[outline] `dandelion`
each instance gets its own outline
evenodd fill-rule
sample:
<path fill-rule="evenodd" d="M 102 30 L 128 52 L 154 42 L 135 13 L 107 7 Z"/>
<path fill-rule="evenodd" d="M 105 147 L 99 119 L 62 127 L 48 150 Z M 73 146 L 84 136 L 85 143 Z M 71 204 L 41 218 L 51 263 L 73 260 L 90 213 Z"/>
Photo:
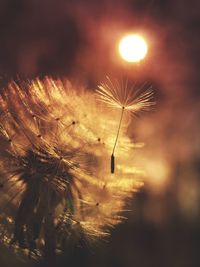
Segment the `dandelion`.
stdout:
<path fill-rule="evenodd" d="M 121 83 L 117 80 L 113 81 L 107 76 L 107 83 L 101 83 L 96 91 L 100 100 L 105 103 L 112 108 L 121 109 L 121 113 L 118 128 L 116 137 L 112 151 L 111 158 L 111 173 L 114 173 L 115 167 L 115 159 L 114 154 L 119 136 L 121 126 L 124 113 L 125 109 L 129 112 L 134 116 L 135 116 L 139 113 L 144 111 L 148 111 L 155 103 L 153 100 L 153 89 L 149 88 L 145 90 L 141 90 L 144 88 L 140 88 L 135 91 L 135 86 L 129 87 L 127 79 L 125 83 Z"/>
<path fill-rule="evenodd" d="M 106 168 L 114 138 L 117 122 L 113 121 L 112 111 L 110 112 L 96 100 L 94 94 L 72 86 L 69 81 L 54 80 L 47 78 L 43 80 L 38 79 L 31 82 L 21 83 L 12 82 L 8 87 L 0 92 L 0 142 L 1 146 L 0 163 L 0 186 L 1 194 L 0 203 L 1 207 L 0 224 L 1 235 L 0 240 L 21 253 L 22 252 L 34 258 L 42 256 L 50 258 L 57 253 L 67 251 L 72 244 L 79 245 L 86 241 L 91 242 L 97 238 L 105 238 L 109 233 L 109 229 L 122 220 L 121 213 L 124 208 L 125 202 L 142 184 L 139 178 L 138 171 L 133 165 L 134 144 L 122 129 L 118 150 L 121 158 L 117 164 L 118 171 L 114 178 Z M 105 125 L 105 120 L 109 126 Z"/>

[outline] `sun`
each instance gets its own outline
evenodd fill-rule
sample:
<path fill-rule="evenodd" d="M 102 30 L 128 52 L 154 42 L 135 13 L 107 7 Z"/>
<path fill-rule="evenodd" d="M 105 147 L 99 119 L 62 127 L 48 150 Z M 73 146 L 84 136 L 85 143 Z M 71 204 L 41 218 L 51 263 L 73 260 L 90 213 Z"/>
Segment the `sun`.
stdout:
<path fill-rule="evenodd" d="M 146 55 L 148 51 L 148 47 L 146 42 L 144 38 L 141 36 L 137 34 L 131 34 L 127 35 L 120 40 L 118 48 L 121 56 L 125 61 L 130 62 L 138 62 L 142 60 Z"/>

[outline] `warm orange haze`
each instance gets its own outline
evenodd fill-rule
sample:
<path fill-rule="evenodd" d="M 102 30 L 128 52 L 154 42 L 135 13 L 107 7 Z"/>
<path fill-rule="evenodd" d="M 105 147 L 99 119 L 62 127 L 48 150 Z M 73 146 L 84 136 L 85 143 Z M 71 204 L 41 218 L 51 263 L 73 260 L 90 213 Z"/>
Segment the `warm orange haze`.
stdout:
<path fill-rule="evenodd" d="M 200 38 L 199 31 L 200 1 L 165 0 L 90 0 L 40 1 L 30 0 L 10 1 L 0 0 L 0 267 L 178 267 L 200 267 L 200 104 L 200 62 L 199 58 Z"/>

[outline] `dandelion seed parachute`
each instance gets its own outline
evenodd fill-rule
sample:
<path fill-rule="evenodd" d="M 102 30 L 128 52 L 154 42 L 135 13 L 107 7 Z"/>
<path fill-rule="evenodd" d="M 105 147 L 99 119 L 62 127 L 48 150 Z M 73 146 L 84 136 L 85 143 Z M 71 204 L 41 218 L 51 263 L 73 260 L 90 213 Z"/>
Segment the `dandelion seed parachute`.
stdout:
<path fill-rule="evenodd" d="M 121 83 L 117 80 L 112 80 L 107 76 L 107 82 L 101 84 L 97 90 L 96 90 L 98 98 L 109 106 L 113 108 L 121 109 L 121 112 L 119 124 L 116 137 L 111 156 L 111 173 L 115 173 L 115 157 L 114 155 L 118 139 L 125 110 L 129 111 L 133 116 L 137 116 L 141 112 L 149 110 L 155 103 L 153 100 L 153 90 L 149 88 L 145 90 L 142 87 L 137 90 L 131 90 L 135 89 L 133 85 L 131 89 L 128 84 L 128 80 L 125 82 L 122 81 Z"/>
<path fill-rule="evenodd" d="M 144 86 L 137 88 L 135 83 L 131 87 L 128 83 L 128 80 L 125 81 L 120 83 L 118 80 L 112 80 L 108 77 L 107 76 L 107 81 L 103 83 L 100 84 L 98 89 L 96 90 L 99 96 L 99 99 L 106 104 L 111 107 L 114 108 L 122 109 L 123 108 L 131 113 L 131 115 L 136 116 L 140 112 L 147 111 L 151 109 L 154 104 L 155 106 L 155 100 L 154 102 L 153 97 L 154 93 L 150 86 L 147 89 L 143 88 Z"/>
<path fill-rule="evenodd" d="M 134 145 L 126 134 L 126 127 L 122 127 L 121 136 L 118 146 L 118 153 L 121 157 L 116 166 L 117 170 L 114 176 L 109 173 L 107 165 L 115 136 L 118 122 L 113 121 L 113 111 L 107 112 L 106 106 L 96 100 L 94 94 L 84 91 L 78 93 L 68 81 L 47 79 L 18 84 L 13 82 L 0 93 L 0 142 L 1 146 L 0 163 L 0 184 L 1 196 L 0 200 L 1 212 L 0 219 L 1 241 L 10 245 L 20 252 L 36 257 L 42 255 L 52 255 L 56 252 L 63 252 L 73 243 L 80 243 L 83 239 L 90 240 L 108 235 L 108 229 L 121 221 L 120 213 L 124 207 L 125 201 L 142 184 L 138 176 L 138 171 L 133 165 Z"/>

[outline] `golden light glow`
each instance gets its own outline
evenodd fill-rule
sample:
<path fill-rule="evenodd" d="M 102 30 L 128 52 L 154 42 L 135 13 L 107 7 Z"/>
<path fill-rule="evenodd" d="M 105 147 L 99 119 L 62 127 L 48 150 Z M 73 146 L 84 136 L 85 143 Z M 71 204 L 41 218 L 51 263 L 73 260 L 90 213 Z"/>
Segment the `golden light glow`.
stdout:
<path fill-rule="evenodd" d="M 164 188 L 166 185 L 167 181 L 167 177 L 169 177 L 169 167 L 166 161 L 161 159 L 150 159 L 147 161 L 145 161 L 144 171 L 148 174 L 148 184 L 151 186 L 152 190 L 156 192 L 156 191 L 161 192 Z"/>
<path fill-rule="evenodd" d="M 146 56 L 148 49 L 147 43 L 143 37 L 137 34 L 129 34 L 121 39 L 118 49 L 121 56 L 125 61 L 130 62 L 138 62 L 140 61 Z"/>

